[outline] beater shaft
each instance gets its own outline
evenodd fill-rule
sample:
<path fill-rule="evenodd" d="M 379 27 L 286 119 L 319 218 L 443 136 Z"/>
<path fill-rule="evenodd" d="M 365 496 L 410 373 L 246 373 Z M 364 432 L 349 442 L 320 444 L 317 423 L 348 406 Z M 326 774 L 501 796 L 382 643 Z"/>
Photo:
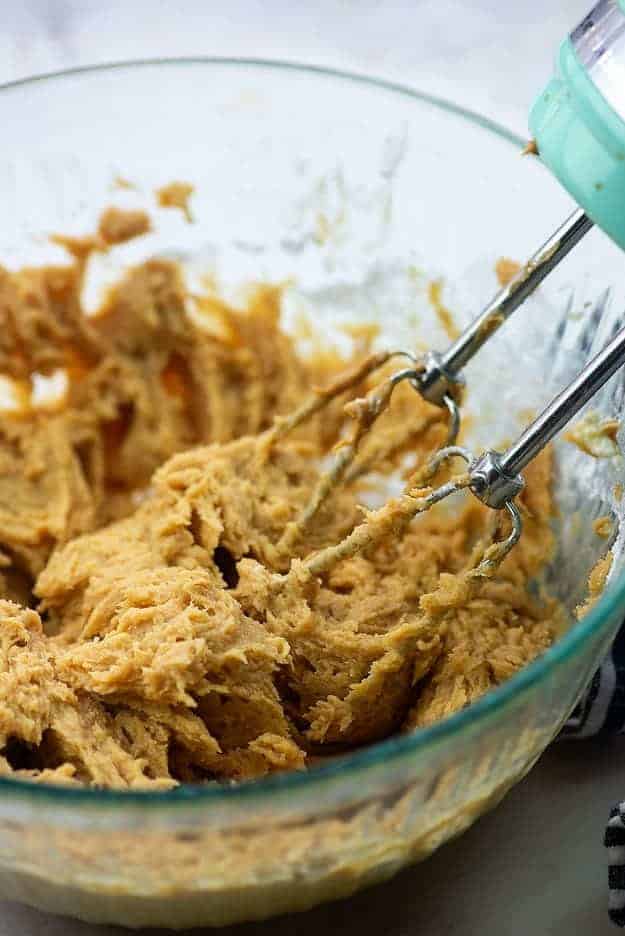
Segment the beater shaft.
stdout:
<path fill-rule="evenodd" d="M 591 228 L 593 223 L 582 210 L 578 209 L 567 220 L 540 248 L 525 264 L 511 282 L 500 290 L 491 301 L 444 353 L 430 352 L 424 356 L 424 369 L 413 382 L 413 386 L 429 402 L 441 405 L 445 396 L 449 395 L 454 383 L 461 383 L 460 371 L 485 343 L 489 338 L 525 300 Z"/>
<path fill-rule="evenodd" d="M 625 328 L 622 328 L 616 335 L 586 366 L 581 372 L 543 411 L 534 421 L 504 453 L 488 451 L 470 465 L 469 472 L 471 480 L 470 488 L 477 497 L 489 506 L 499 508 L 503 506 L 522 489 L 523 481 L 519 474 L 554 437 L 625 363 Z"/>

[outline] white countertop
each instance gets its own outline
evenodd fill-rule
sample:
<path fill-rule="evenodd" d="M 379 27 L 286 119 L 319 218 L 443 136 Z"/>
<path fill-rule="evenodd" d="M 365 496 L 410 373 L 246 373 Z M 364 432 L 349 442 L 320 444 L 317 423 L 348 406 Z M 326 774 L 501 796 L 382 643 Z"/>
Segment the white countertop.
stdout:
<path fill-rule="evenodd" d="M 528 108 L 549 72 L 558 42 L 587 9 L 590 0 L 525 0 L 521 3 L 494 0 L 208 0 L 20 0 L 19 4 L 6 1 L 0 7 L 0 82 L 69 66 L 123 59 L 181 55 L 225 55 L 291 59 L 381 75 L 454 99 L 524 133 Z M 606 865 L 601 842 L 609 806 L 625 793 L 625 738 L 605 742 L 571 742 L 554 746 L 498 808 L 457 841 L 446 845 L 428 862 L 404 872 L 392 882 L 350 899 L 300 916 L 221 931 L 230 936 L 285 936 L 358 931 L 363 936 L 526 936 L 591 936 L 616 932 L 606 919 Z M 0 904 L 0 936 L 105 936 L 123 931 L 60 920 L 9 903 Z"/>

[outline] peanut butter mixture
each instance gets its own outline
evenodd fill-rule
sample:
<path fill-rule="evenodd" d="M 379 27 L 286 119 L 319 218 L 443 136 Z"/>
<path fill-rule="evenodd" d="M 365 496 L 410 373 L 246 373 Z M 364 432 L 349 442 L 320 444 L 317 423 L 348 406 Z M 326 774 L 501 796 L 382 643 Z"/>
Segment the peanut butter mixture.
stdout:
<path fill-rule="evenodd" d="M 502 257 L 497 260 L 495 267 L 495 273 L 500 286 L 504 287 L 508 285 L 521 270 L 521 264 L 509 258 Z"/>
<path fill-rule="evenodd" d="M 188 223 L 192 222 L 193 218 L 189 204 L 189 201 L 194 191 L 194 187 L 192 184 L 180 181 L 174 181 L 156 190 L 156 195 L 158 203 L 161 207 L 170 208 L 174 208 L 180 210 Z"/>
<path fill-rule="evenodd" d="M 122 788 L 169 787 L 178 783 L 237 780 L 305 766 L 307 761 L 437 721 L 469 704 L 545 651 L 563 623 L 558 604 L 532 587 L 552 554 L 551 458 L 547 451 L 528 469 L 523 539 L 496 571 L 477 575 L 475 565 L 493 534 L 493 514 L 470 498 L 419 515 L 419 495 L 406 490 L 375 511 L 361 505 L 393 469 L 411 476 L 446 435 L 445 415 L 404 384 L 392 394 L 378 388 L 396 367 L 357 342 L 350 361 L 331 354 L 304 360 L 280 328 L 280 289 L 259 287 L 244 310 L 230 308 L 212 295 L 190 296 L 176 263 L 154 258 L 130 270 L 108 294 L 96 317 L 83 314 L 80 293 L 89 251 L 150 229 L 148 219 L 108 209 L 96 237 L 64 242 L 72 262 L 60 267 L 0 272 L 0 371 L 11 380 L 21 406 L 0 413 L 0 770 L 35 780 Z M 68 390 L 55 404 L 37 402 L 37 381 L 62 371 Z M 334 474 L 323 474 L 334 448 Z"/>
<path fill-rule="evenodd" d="M 604 418 L 596 411 L 591 409 L 565 433 L 565 439 L 578 447 L 582 452 L 595 458 L 610 458 L 618 455 L 620 451 L 617 440 L 617 435 L 620 428 L 620 420 Z"/>

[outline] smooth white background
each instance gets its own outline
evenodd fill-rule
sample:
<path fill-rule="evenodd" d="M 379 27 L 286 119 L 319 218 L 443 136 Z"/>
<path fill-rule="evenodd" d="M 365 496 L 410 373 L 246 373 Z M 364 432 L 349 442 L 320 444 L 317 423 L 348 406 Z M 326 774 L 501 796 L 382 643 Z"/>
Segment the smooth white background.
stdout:
<path fill-rule="evenodd" d="M 210 54 L 278 58 L 330 65 L 392 78 L 473 107 L 523 134 L 529 105 L 550 71 L 558 42 L 586 11 L 588 0 L 218 0 L 0 0 L 0 82 L 68 66 L 141 57 Z M 502 805 L 459 840 L 444 847 L 429 861 L 403 873 L 394 881 L 352 899 L 301 916 L 224 931 L 229 936 L 283 936 L 346 932 L 372 936 L 526 936 L 600 936 L 614 932 L 606 917 L 606 869 L 601 839 L 609 806 L 625 792 L 625 738 L 604 742 L 578 742 L 556 745 Z M 12 904 L 0 904 L 0 936 L 110 936 L 121 931 L 55 919 Z"/>

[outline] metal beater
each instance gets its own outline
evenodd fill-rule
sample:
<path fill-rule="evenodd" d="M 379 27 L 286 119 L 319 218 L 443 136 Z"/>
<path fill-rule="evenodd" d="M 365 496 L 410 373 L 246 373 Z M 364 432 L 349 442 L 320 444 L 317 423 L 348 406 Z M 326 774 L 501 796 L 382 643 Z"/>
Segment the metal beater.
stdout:
<path fill-rule="evenodd" d="M 539 155 L 582 207 L 572 214 L 495 297 L 444 353 L 429 351 L 422 358 L 418 372 L 409 378 L 413 387 L 428 401 L 451 410 L 450 443 L 432 457 L 425 474 L 431 476 L 445 462 L 458 456 L 468 463 L 468 471 L 461 480 L 448 482 L 430 493 L 427 499 L 433 504 L 462 488 L 467 488 L 483 503 L 497 510 L 506 509 L 512 518 L 512 531 L 505 544 L 505 553 L 517 542 L 521 532 L 521 516 L 513 501 L 525 484 L 520 473 L 625 362 L 625 329 L 621 330 L 504 453 L 489 449 L 477 458 L 465 448 L 454 444 L 460 420 L 454 392 L 462 384 L 461 369 L 596 223 L 625 250 L 625 0 L 601 0 L 563 43 L 559 57 L 559 72 L 535 103 L 529 121 Z"/>
<path fill-rule="evenodd" d="M 332 469 L 320 479 L 307 507 L 286 528 L 276 550 L 284 557 L 303 536 L 330 493 L 341 483 L 348 483 L 364 472 L 356 460 L 360 443 L 387 406 L 396 387 L 406 380 L 427 401 L 448 411 L 447 441 L 409 481 L 400 498 L 373 512 L 340 543 L 309 556 L 303 564 L 316 576 L 383 536 L 388 529 L 400 527 L 445 498 L 466 488 L 487 507 L 508 513 L 511 523 L 509 535 L 489 546 L 469 574 L 475 578 L 492 573 L 521 536 L 522 516 L 514 501 L 525 485 L 521 472 L 625 362 L 625 328 L 621 330 L 504 453 L 491 449 L 476 457 L 469 450 L 456 444 L 460 425 L 459 400 L 463 383 L 462 368 L 596 223 L 625 250 L 625 0 L 601 0 L 561 46 L 558 72 L 536 102 L 529 118 L 537 152 L 580 206 L 528 261 L 444 353 L 431 351 L 419 356 L 403 351 L 377 353 L 307 402 L 289 417 L 278 419 L 265 438 L 266 445 L 289 432 L 343 392 L 356 386 L 395 357 L 404 357 L 409 365 L 386 378 L 363 398 L 354 400 L 345 408 L 357 423 L 351 437 L 342 443 Z M 439 469 L 455 457 L 467 462 L 467 471 L 436 487 L 432 483 Z"/>

